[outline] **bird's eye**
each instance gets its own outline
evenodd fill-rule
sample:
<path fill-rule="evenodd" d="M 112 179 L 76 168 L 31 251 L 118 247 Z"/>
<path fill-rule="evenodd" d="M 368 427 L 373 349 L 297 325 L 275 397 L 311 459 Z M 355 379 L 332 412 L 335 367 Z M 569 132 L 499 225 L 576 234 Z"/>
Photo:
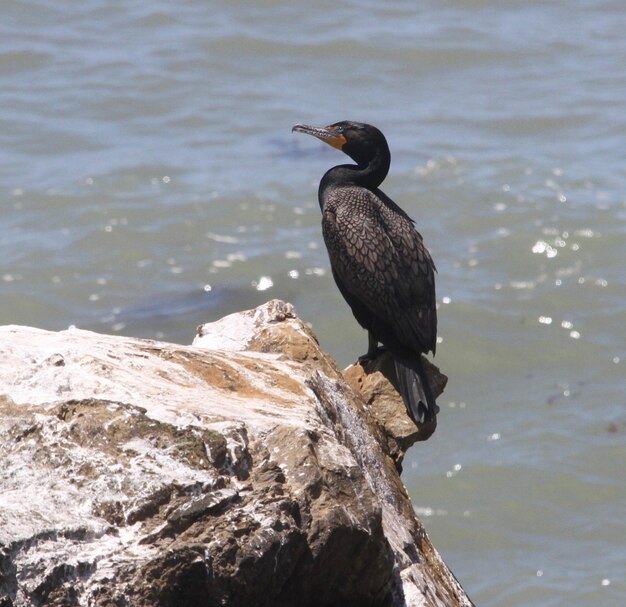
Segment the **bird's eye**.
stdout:
<path fill-rule="evenodd" d="M 341 134 L 343 133 L 345 129 L 343 128 L 345 127 L 341 126 L 336 128 L 336 133 Z"/>

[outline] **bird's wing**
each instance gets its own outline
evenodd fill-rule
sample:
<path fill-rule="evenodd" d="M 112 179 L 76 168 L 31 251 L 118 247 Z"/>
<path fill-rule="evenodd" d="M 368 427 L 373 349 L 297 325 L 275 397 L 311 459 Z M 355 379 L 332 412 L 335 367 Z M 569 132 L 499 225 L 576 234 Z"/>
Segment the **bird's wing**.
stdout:
<path fill-rule="evenodd" d="M 409 218 L 381 200 L 376 194 L 360 188 L 355 204 L 353 189 L 350 204 L 327 204 L 323 216 L 323 232 L 335 277 L 344 295 L 353 308 L 355 302 L 392 330 L 398 341 L 416 351 L 434 351 L 436 344 L 436 322 L 434 265 L 420 235 Z M 357 317 L 360 323 L 367 326 L 362 319 Z"/>

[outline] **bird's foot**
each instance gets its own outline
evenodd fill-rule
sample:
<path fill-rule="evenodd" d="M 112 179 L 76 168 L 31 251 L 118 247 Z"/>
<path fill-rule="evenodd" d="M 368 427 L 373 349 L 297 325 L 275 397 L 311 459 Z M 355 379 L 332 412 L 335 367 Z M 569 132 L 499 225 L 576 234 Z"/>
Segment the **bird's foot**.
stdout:
<path fill-rule="evenodd" d="M 385 346 L 378 346 L 369 350 L 364 354 L 358 357 L 358 362 L 361 364 L 366 363 L 372 361 L 382 354 L 388 350 Z"/>

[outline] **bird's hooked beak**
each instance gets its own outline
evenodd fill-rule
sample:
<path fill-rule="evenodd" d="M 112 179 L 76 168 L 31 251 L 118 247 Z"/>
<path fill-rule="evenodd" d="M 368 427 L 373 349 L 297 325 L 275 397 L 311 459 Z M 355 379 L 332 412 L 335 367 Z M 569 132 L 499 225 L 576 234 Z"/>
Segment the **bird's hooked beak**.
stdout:
<path fill-rule="evenodd" d="M 345 136 L 337 131 L 335 127 L 315 127 L 301 124 L 297 124 L 292 128 L 292 132 L 299 132 L 312 135 L 338 150 L 342 150 L 343 146 L 347 143 Z"/>

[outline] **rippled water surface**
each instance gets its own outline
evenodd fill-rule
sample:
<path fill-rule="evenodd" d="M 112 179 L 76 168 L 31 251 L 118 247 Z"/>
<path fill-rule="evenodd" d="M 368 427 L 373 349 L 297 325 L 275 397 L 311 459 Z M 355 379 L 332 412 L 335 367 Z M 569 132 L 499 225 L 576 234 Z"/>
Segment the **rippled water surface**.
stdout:
<path fill-rule="evenodd" d="M 404 477 L 433 541 L 475 602 L 484 607 L 626 605 L 626 405 L 625 401 L 626 13 L 620 1 L 528 2 L 393 2 L 296 3 L 290 2 L 90 2 L 4 1 L 0 26 L 0 321 L 60 330 L 72 324 L 88 329 L 190 343 L 196 325 L 275 297 L 291 301 L 342 366 L 364 351 L 367 340 L 333 285 L 321 237 L 316 191 L 320 176 L 342 156 L 315 140 L 289 132 L 295 122 L 324 124 L 345 118 L 373 122 L 387 134 L 394 161 L 383 189 L 415 218 L 437 263 L 440 340 L 436 362 L 450 378 L 436 435 L 407 456 Z"/>

